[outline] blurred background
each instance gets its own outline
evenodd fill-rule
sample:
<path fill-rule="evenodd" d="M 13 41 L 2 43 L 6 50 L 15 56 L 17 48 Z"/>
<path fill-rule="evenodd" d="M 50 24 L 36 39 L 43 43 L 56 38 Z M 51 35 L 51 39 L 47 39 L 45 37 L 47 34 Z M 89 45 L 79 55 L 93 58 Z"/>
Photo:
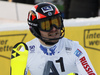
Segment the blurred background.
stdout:
<path fill-rule="evenodd" d="M 63 17 L 63 18 L 67 19 L 71 18 L 75 18 L 79 17 L 80 18 L 84 18 L 95 17 L 100 15 L 99 11 L 100 7 L 100 0 L 0 0 L 1 1 L 15 2 L 18 3 L 29 4 L 33 5 L 38 3 L 41 2 L 50 2 L 56 5 L 61 12 Z"/>

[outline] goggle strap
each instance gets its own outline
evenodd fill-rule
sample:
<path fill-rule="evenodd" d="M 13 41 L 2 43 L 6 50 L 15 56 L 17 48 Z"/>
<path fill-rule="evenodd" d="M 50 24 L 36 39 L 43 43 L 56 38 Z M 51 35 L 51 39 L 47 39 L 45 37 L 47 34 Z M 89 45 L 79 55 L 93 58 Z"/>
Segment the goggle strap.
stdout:
<path fill-rule="evenodd" d="M 38 25 L 39 24 L 28 22 L 29 25 L 37 27 Z"/>

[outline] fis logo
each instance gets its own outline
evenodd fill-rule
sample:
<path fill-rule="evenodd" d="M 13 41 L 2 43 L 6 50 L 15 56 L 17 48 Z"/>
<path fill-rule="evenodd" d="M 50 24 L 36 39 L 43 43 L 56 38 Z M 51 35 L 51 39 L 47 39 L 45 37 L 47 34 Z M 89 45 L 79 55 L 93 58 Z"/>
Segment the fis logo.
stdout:
<path fill-rule="evenodd" d="M 46 6 L 41 8 L 44 13 L 51 11 L 53 11 L 53 8 L 50 6 Z"/>
<path fill-rule="evenodd" d="M 30 52 L 31 53 L 33 53 L 35 50 L 35 46 L 33 45 L 34 46 L 29 46 Z"/>

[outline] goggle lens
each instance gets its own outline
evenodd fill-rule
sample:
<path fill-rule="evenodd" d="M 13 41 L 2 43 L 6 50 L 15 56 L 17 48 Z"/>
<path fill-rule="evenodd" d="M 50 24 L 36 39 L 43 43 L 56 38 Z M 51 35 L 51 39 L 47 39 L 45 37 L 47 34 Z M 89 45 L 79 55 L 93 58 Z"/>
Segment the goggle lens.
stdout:
<path fill-rule="evenodd" d="M 39 24 L 40 28 L 39 26 L 40 30 L 45 31 L 50 31 L 53 27 L 54 26 L 58 29 L 60 29 L 62 25 L 61 22 L 61 17 L 57 16 L 55 16 L 55 17 L 43 20 L 40 21 L 40 26 Z"/>

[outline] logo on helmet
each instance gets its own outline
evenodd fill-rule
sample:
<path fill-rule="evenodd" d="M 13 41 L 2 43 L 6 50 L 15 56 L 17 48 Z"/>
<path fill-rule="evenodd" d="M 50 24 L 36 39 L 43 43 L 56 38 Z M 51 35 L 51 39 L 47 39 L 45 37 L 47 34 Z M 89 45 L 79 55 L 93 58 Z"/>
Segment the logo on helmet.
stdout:
<path fill-rule="evenodd" d="M 48 16 L 52 16 L 52 12 L 48 12 Z"/>
<path fill-rule="evenodd" d="M 53 8 L 50 6 L 46 6 L 41 8 L 44 13 L 51 11 L 53 11 Z"/>

